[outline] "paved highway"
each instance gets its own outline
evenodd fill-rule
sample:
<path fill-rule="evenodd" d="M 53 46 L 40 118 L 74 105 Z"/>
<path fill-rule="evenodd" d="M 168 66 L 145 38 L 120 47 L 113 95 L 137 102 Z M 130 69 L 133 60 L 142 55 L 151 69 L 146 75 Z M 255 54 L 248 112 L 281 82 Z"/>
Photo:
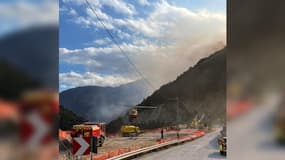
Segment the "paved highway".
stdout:
<path fill-rule="evenodd" d="M 219 130 L 216 131 L 211 133 L 209 133 L 202 137 L 194 141 L 185 143 L 185 144 L 173 147 L 160 151 L 151 153 L 138 158 L 135 160 L 175 160 L 208 160 L 225 159 L 225 156 L 221 156 L 219 153 L 217 141 L 217 137 L 219 134 Z"/>

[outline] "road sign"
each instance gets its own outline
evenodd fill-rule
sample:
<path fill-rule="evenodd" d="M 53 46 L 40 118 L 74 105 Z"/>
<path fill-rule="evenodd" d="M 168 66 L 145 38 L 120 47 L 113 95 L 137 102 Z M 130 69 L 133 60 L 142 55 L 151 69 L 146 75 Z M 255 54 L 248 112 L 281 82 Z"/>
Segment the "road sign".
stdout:
<path fill-rule="evenodd" d="M 91 141 L 91 152 L 96 153 L 97 155 L 98 152 L 97 147 L 98 141 L 97 137 L 92 136 Z"/>
<path fill-rule="evenodd" d="M 28 114 L 24 116 L 24 117 L 21 121 L 21 136 L 22 142 L 28 146 L 30 148 L 35 148 L 41 145 L 41 144 L 45 142 L 45 141 L 49 135 L 51 128 L 50 129 L 50 124 L 37 112 L 32 112 Z"/>
<path fill-rule="evenodd" d="M 72 152 L 74 156 L 78 156 L 91 154 L 90 153 L 91 148 L 90 146 L 91 142 L 91 138 L 89 137 L 74 137 L 72 143 L 73 148 Z"/>
<path fill-rule="evenodd" d="M 27 149 L 35 149 L 51 142 L 52 142 L 55 137 L 53 128 L 55 123 L 55 118 L 58 112 L 58 93 L 53 91 L 42 89 L 44 90 L 34 90 L 28 91 L 24 93 L 20 100 L 20 104 L 19 110 L 20 114 L 19 119 L 20 117 L 20 139 Z"/>

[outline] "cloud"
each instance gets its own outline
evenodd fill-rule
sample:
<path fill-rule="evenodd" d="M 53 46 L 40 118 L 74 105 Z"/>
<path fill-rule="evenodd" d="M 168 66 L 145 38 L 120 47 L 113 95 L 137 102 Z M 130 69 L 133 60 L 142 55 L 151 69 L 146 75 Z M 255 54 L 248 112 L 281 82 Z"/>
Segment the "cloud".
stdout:
<path fill-rule="evenodd" d="M 96 13 L 100 19 L 105 20 L 111 20 L 111 16 L 110 18 L 108 15 L 101 11 L 101 9 L 97 9 L 96 12 Z M 95 13 L 93 12 L 91 8 L 86 8 L 86 11 L 87 15 L 91 16 L 89 17 L 95 18 L 95 20 L 97 20 L 96 17 Z"/>
<path fill-rule="evenodd" d="M 69 10 L 64 6 L 63 6 L 59 8 L 59 12 L 65 12 Z"/>
<path fill-rule="evenodd" d="M 122 44 L 121 46 L 131 60 L 142 73 L 144 74 L 145 78 L 149 79 L 154 86 L 158 87 L 163 84 L 175 79 L 180 74 L 198 62 L 202 58 L 208 56 L 214 52 L 224 47 L 224 42 L 214 42 L 208 41 L 205 43 L 187 48 L 187 44 L 171 45 L 159 46 L 143 39 L 141 39 L 130 44 L 126 43 Z M 86 70 L 106 75 L 120 75 L 126 77 L 132 77 L 141 78 L 135 69 L 121 53 L 117 46 L 113 45 L 108 47 L 92 47 L 80 49 L 70 50 L 63 48 L 60 49 L 60 64 L 70 64 L 72 65 L 76 64 L 83 65 Z"/>
<path fill-rule="evenodd" d="M 119 13 L 127 15 L 134 15 L 136 12 L 135 7 L 132 5 L 127 3 L 122 0 L 88 0 L 89 4 L 97 10 L 100 9 L 105 6 L 110 7 L 116 12 Z M 71 3 L 78 5 L 85 5 L 86 3 L 86 1 L 84 0 L 64 0 L 62 1 L 66 4 L 73 4 Z"/>
<path fill-rule="evenodd" d="M 80 73 L 75 72 L 71 71 L 72 72 L 62 73 L 59 74 L 60 86 L 61 89 L 67 89 L 82 86 L 92 85 L 97 86 L 113 86 L 113 87 L 128 83 L 135 81 L 137 79 L 133 79 L 126 77 L 125 77 L 118 75 L 102 75 L 90 72 Z"/>
<path fill-rule="evenodd" d="M 64 48 L 60 48 L 60 55 L 59 53 L 60 64 L 75 65 L 80 65 L 85 67 L 87 71 L 95 72 L 97 73 L 104 74 L 117 74 L 124 75 L 131 74 L 132 69 L 127 67 L 129 64 L 127 62 L 123 57 L 119 50 L 116 46 L 111 46 L 109 47 L 100 47 L 102 48 L 90 47 L 81 49 L 77 49 L 71 50 Z"/>
<path fill-rule="evenodd" d="M 69 14 L 73 16 L 77 16 L 78 14 L 75 9 L 70 8 L 72 9 L 69 10 Z"/>
<path fill-rule="evenodd" d="M 211 13 L 205 9 L 197 11 L 192 11 L 188 9 L 171 5 L 167 1 L 163 1 L 159 3 L 156 3 L 153 11 L 145 18 L 128 18 L 121 20 L 114 20 L 115 25 L 124 26 L 135 33 L 152 38 L 161 38 L 174 39 L 174 40 L 186 37 L 188 35 L 193 37 L 193 35 L 196 37 L 206 37 L 209 33 L 210 35 L 217 34 L 225 34 L 226 22 L 226 16 L 220 13 Z M 172 32 L 175 31 L 175 33 Z"/>
<path fill-rule="evenodd" d="M 226 15 L 220 13 L 216 13 L 203 9 L 196 11 L 192 11 L 188 9 L 171 5 L 166 1 L 161 1 L 153 4 L 154 8 L 146 17 L 135 17 L 137 18 L 132 17 L 116 18 L 109 15 L 103 12 L 99 5 L 103 6 L 107 3 L 106 1 L 102 2 L 101 1 L 96 5 L 94 5 L 95 10 L 97 15 L 102 19 L 106 27 L 107 28 L 115 32 L 118 30 L 125 35 L 131 33 L 135 36 L 142 36 L 150 38 L 156 38 L 167 39 L 175 41 L 183 39 L 187 36 L 191 36 L 193 40 L 197 37 L 209 37 L 213 38 L 224 36 L 225 36 L 226 28 Z M 98 22 L 97 18 L 90 8 L 86 8 L 86 16 L 75 16 L 73 21 L 77 24 L 83 25 L 88 27 L 92 26 L 96 26 L 98 28 L 103 28 L 102 24 Z M 117 33 L 117 37 L 124 38 L 121 33 Z M 111 5 L 115 5 L 120 3 L 116 1 Z M 122 27 L 126 28 L 124 32 L 120 29 Z M 122 6 L 128 5 L 121 1 Z"/>
<path fill-rule="evenodd" d="M 106 14 L 101 11 L 102 10 L 97 10 L 96 13 L 98 16 L 100 20 L 104 20 L 104 27 L 98 20 L 96 16 L 92 11 L 91 9 L 87 8 L 86 11 L 88 12 L 86 12 L 88 16 L 73 16 L 69 21 L 76 23 L 74 24 L 83 25 L 85 27 L 89 28 L 93 26 L 97 27 L 94 29 L 97 30 L 99 28 L 103 29 L 105 27 L 110 30 L 117 29 L 114 26 L 110 21 L 111 21 L 111 17 L 110 17 Z"/>
<path fill-rule="evenodd" d="M 85 44 L 88 45 L 95 45 L 93 44 L 101 45 L 105 45 L 110 43 L 112 41 L 110 39 L 106 37 L 107 38 L 97 39 L 91 42 Z"/>
<path fill-rule="evenodd" d="M 26 2 L 22 2 L 0 3 L 0 22 L 1 20 L 0 31 L 2 33 L 9 32 L 11 31 L 29 27 L 39 25 L 57 25 L 58 23 L 58 13 L 59 11 L 58 6 L 58 2 L 53 0 L 51 1 L 45 1 L 40 3 Z"/>
<path fill-rule="evenodd" d="M 148 5 L 149 5 L 151 4 L 147 1 L 149 0 L 138 0 L 138 3 L 143 6 Z"/>
<path fill-rule="evenodd" d="M 85 4 L 85 0 L 62 0 L 63 3 L 73 3 L 74 4 L 81 5 Z M 96 0 L 89 0 L 90 3 L 91 1 L 94 5 L 94 3 L 97 4 L 94 2 L 99 2 Z"/>
<path fill-rule="evenodd" d="M 61 48 L 59 50 L 59 55 L 61 56 L 74 54 L 73 55 L 81 56 L 81 54 L 83 54 L 87 56 L 95 56 L 99 54 L 100 53 L 104 54 L 108 54 L 116 52 L 119 52 L 119 49 L 113 45 L 106 47 L 91 47 L 80 49 L 75 49 L 71 50 L 73 49 Z M 64 57 L 67 58 L 69 57 Z"/>
<path fill-rule="evenodd" d="M 161 1 L 150 4 L 154 7 L 145 17 L 137 17 L 127 16 L 120 18 L 108 15 L 101 10 L 104 23 L 108 25 L 115 38 L 131 60 L 144 75 L 157 87 L 174 79 L 180 74 L 186 70 L 191 66 L 195 65 L 200 59 L 205 57 L 224 47 L 226 43 L 226 15 L 219 13 L 211 12 L 205 9 L 193 11 L 182 7 L 178 7 L 170 4 L 166 1 Z M 108 75 L 120 75 L 126 77 L 138 77 L 134 68 L 128 61 L 120 51 L 118 47 L 112 43 L 105 43 L 103 39 L 98 39 L 93 42 L 93 47 L 81 48 L 72 50 L 65 48 L 60 48 L 60 63 L 65 64 L 79 64 L 85 67 L 87 71 Z M 78 24 L 82 23 L 99 26 L 90 12 L 86 17 L 77 17 L 84 21 L 89 22 L 78 22 Z M 95 32 L 106 32 L 100 28 Z"/>
<path fill-rule="evenodd" d="M 101 1 L 103 5 L 109 6 L 113 8 L 115 12 L 125 14 L 132 15 L 136 13 L 134 6 L 133 6 L 130 4 L 125 3 L 123 0 L 103 0 Z"/>
<path fill-rule="evenodd" d="M 69 4 L 83 6 L 85 11 L 84 10 L 85 15 L 81 15 L 79 16 L 76 14 L 70 14 L 69 12 L 69 15 L 73 15 L 71 19 L 68 20 L 71 21 L 75 23 L 80 25 L 84 25 L 84 27 L 90 27 L 94 26 L 98 28 L 103 28 L 103 26 L 99 21 L 98 23 L 97 15 L 102 21 L 103 19 L 106 28 L 112 30 L 112 29 L 116 30 L 117 29 L 114 25 L 113 21 L 117 20 L 115 19 L 106 13 L 102 11 L 104 6 L 105 7 L 109 7 L 113 9 L 113 11 L 124 15 L 132 15 L 136 14 L 136 11 L 134 6 L 130 4 L 125 3 L 123 0 L 88 0 L 90 6 L 87 7 L 86 2 L 85 0 L 74 0 L 76 1 L 68 0 L 63 0 L 64 4 L 61 7 L 61 11 L 67 10 L 66 9 L 66 5 Z M 93 11 L 94 9 L 95 13 Z M 73 12 L 76 10 L 72 11 Z"/>

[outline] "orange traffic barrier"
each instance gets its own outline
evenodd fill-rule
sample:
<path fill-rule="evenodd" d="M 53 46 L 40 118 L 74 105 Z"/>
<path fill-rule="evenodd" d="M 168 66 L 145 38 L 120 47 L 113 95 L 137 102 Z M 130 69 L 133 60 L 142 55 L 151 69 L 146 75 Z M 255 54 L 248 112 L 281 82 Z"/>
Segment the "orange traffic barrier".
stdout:
<path fill-rule="evenodd" d="M 118 150 L 119 154 L 118 152 L 119 156 L 121 154 L 123 154 L 128 152 L 128 149 L 124 148 Z"/>
<path fill-rule="evenodd" d="M 118 155 L 119 154 L 119 150 L 113 150 L 108 153 L 108 158 L 110 158 Z"/>
<path fill-rule="evenodd" d="M 127 148 L 123 148 L 115 150 L 113 150 L 107 153 L 96 155 L 96 156 L 91 159 L 93 160 L 103 160 L 117 156 L 121 154 L 122 154 L 132 151 L 138 150 L 140 147 L 135 146 L 133 147 Z"/>
<path fill-rule="evenodd" d="M 248 111 L 249 110 L 250 110 L 253 105 L 251 101 L 249 100 L 246 100 L 242 101 L 228 101 L 227 104 L 227 118 L 230 119 L 234 118 Z"/>
<path fill-rule="evenodd" d="M 0 99 L 0 120 L 7 120 L 5 119 L 17 120 L 19 117 L 19 113 L 18 108 L 16 103 L 8 102 Z"/>
<path fill-rule="evenodd" d="M 133 147 L 117 149 L 118 150 L 113 150 L 107 153 L 103 154 L 96 155 L 92 160 L 104 160 L 122 154 L 133 151 L 140 149 L 142 147 L 134 146 Z M 198 138 L 206 134 L 207 131 L 205 130 L 198 130 L 194 132 L 191 129 L 191 133 L 192 131 L 194 133 L 191 135 L 180 137 L 180 139 L 186 140 L 190 140 Z M 157 144 L 159 144 L 175 140 L 177 140 L 177 138 L 169 138 L 165 139 L 158 139 L 156 143 Z M 188 131 L 190 132 L 190 130 Z"/>
<path fill-rule="evenodd" d="M 130 147 L 130 151 L 134 151 L 140 149 L 140 147 L 134 146 L 132 147 Z"/>
<path fill-rule="evenodd" d="M 104 153 L 106 154 L 102 154 L 96 155 L 96 156 L 91 159 L 93 160 L 106 160 L 108 157 L 108 153 Z"/>
<path fill-rule="evenodd" d="M 188 129 L 183 132 L 190 132 L 190 133 L 195 131 L 191 129 Z"/>
<path fill-rule="evenodd" d="M 60 140 L 69 139 L 71 138 L 71 131 L 64 131 L 60 129 L 59 128 L 58 135 L 59 133 L 59 138 Z"/>

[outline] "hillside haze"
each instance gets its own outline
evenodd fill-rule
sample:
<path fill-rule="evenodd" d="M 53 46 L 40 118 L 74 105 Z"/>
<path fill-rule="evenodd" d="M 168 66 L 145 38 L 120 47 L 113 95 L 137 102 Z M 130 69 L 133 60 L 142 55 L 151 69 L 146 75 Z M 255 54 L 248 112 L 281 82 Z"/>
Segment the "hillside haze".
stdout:
<path fill-rule="evenodd" d="M 67 90 L 60 93 L 60 104 L 66 108 L 72 111 L 77 115 L 82 117 L 90 121 L 100 121 L 109 122 L 128 110 L 131 107 L 137 104 L 150 94 L 146 86 L 144 81 L 140 80 L 127 84 L 116 87 L 109 87 L 89 86 L 79 87 Z"/>
<path fill-rule="evenodd" d="M 177 77 L 177 79 L 163 86 L 157 90 L 150 96 L 141 102 L 139 105 L 149 106 L 157 106 L 157 109 L 139 111 L 139 114 L 137 124 L 143 128 L 163 127 L 164 126 L 191 122 L 196 115 L 205 117 L 203 121 L 208 125 L 225 123 L 226 107 L 226 49 L 223 49 L 206 58 L 200 60 L 195 66 L 190 68 L 184 73 Z M 109 132 L 114 132 L 118 131 L 120 125 L 127 123 L 127 117 L 126 115 L 115 120 L 109 123 L 107 128 Z"/>

